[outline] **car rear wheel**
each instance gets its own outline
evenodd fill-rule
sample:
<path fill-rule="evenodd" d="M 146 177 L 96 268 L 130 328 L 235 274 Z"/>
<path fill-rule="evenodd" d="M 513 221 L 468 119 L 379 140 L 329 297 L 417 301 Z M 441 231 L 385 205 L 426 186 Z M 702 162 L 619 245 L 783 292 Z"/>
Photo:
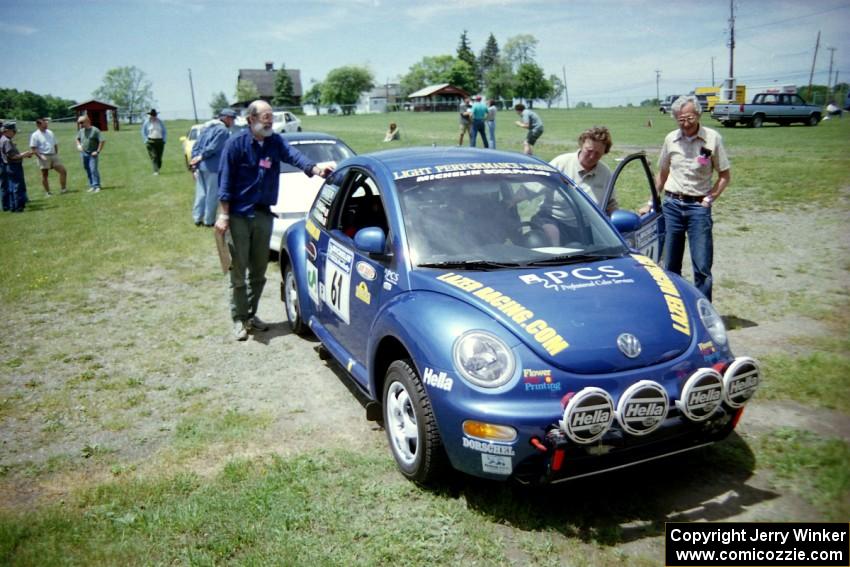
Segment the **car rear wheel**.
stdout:
<path fill-rule="evenodd" d="M 754 128 L 759 128 L 762 126 L 763 122 L 763 116 L 758 114 L 752 118 L 751 125 Z"/>
<path fill-rule="evenodd" d="M 809 117 L 807 124 L 809 126 L 815 126 L 818 124 L 820 120 L 820 116 L 816 114 L 814 114 Z"/>
<path fill-rule="evenodd" d="M 295 334 L 302 335 L 307 333 L 307 327 L 302 318 L 301 313 L 298 292 L 297 281 L 293 270 L 291 264 L 288 264 L 284 270 L 284 298 L 287 317 L 290 328 Z"/>
<path fill-rule="evenodd" d="M 384 425 L 391 451 L 402 474 L 409 479 L 424 484 L 431 483 L 440 477 L 446 466 L 447 460 L 428 395 L 411 361 L 407 359 L 394 361 L 387 369 L 383 393 L 383 411 Z"/>

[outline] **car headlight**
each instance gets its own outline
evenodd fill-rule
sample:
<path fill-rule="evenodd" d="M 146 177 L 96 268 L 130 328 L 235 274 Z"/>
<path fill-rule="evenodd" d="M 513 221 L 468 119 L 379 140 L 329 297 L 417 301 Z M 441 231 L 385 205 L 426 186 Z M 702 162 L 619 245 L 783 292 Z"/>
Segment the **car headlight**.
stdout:
<path fill-rule="evenodd" d="M 472 331 L 464 334 L 455 342 L 453 353 L 454 365 L 463 378 L 475 385 L 487 388 L 495 388 L 503 385 L 508 382 L 513 375 L 515 368 L 515 359 L 513 353 L 505 343 L 494 335 L 481 331 Z"/>
<path fill-rule="evenodd" d="M 727 341 L 727 335 L 725 326 L 720 315 L 708 300 L 702 298 L 697 301 L 697 308 L 702 322 L 708 331 L 713 341 L 721 345 L 725 345 Z"/>

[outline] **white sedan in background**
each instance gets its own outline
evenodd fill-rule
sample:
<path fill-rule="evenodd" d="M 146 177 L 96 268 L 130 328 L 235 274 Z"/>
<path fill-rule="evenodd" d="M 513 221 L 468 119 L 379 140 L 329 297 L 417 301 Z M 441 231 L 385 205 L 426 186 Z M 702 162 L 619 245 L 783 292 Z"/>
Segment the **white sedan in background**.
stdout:
<path fill-rule="evenodd" d="M 278 202 L 270 208 L 275 217 L 269 249 L 274 257 L 281 249 L 283 232 L 293 223 L 304 218 L 325 179 L 318 176 L 308 177 L 300 170 L 287 163 L 281 163 Z M 294 132 L 280 134 L 288 144 L 307 156 L 312 161 L 316 162 L 319 167 L 332 166 L 357 154 L 352 149 L 339 139 L 329 134 L 313 132 Z"/>

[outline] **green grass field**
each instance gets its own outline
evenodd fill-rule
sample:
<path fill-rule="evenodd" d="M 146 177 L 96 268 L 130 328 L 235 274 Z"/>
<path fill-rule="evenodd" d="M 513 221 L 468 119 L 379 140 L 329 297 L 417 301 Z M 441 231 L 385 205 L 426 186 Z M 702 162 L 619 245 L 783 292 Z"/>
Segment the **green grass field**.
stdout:
<path fill-rule="evenodd" d="M 270 414 L 231 409 L 225 401 L 202 404 L 205 388 L 185 386 L 163 393 L 147 386 L 148 375 L 170 373 L 177 377 L 198 361 L 184 345 L 205 339 L 175 334 L 160 343 L 152 360 L 129 375 L 106 377 L 95 356 L 122 346 L 91 344 L 91 352 L 44 361 L 45 374 L 13 389 L 13 374 L 39 353 L 39 344 L 14 342 L 0 335 L 0 431 L 24 412 L 44 413 L 43 439 L 68 426 L 67 414 L 82 401 L 73 398 L 77 384 L 95 384 L 98 415 L 107 430 L 133 430 L 133 412 L 144 412 L 149 401 L 166 393 L 179 399 L 182 416 L 167 446 L 135 462 L 114 462 L 108 448 L 93 443 L 83 448 L 83 459 L 58 456 L 26 467 L 0 467 L 0 500 L 25 502 L 30 485 L 62 486 L 62 499 L 43 497 L 32 505 L 0 506 L 0 565 L 216 565 L 657 565 L 661 558 L 628 545 L 661 536 L 665 519 L 690 519 L 685 510 L 706 508 L 709 521 L 713 504 L 695 488 L 719 482 L 741 500 L 740 506 L 771 499 L 746 483 L 757 472 L 767 475 L 775 492 L 794 494 L 823 520 L 847 521 L 850 510 L 850 445 L 847 438 L 820 435 L 788 425 L 668 462 L 585 482 L 536 490 L 460 477 L 438 490 L 425 490 L 401 479 L 384 446 L 361 452 L 339 447 L 288 456 L 240 453 L 239 447 L 262 438 L 274 419 Z M 163 270 L 189 286 L 209 286 L 212 308 L 225 308 L 217 274 L 201 273 L 185 258 L 212 253 L 210 233 L 191 224 L 193 180 L 184 168 L 179 138 L 192 124 L 188 121 L 167 122 L 169 136 L 162 175 L 153 177 L 137 124 L 108 132 L 100 167 L 103 192 L 89 195 L 74 145 L 72 125 L 53 125 L 69 175 L 70 194 L 45 199 L 33 159 L 25 163 L 31 204 L 23 215 L 0 215 L 0 301 L 13 319 L 63 317 L 63 311 L 93 309 L 87 300 L 92 289 L 130 273 Z M 818 222 L 820 210 L 836 210 L 847 219 L 850 180 L 850 119 L 828 121 L 814 128 L 800 126 L 721 129 L 733 162 L 733 184 L 716 209 L 738 231 L 733 246 L 766 246 L 746 228 L 749 216 L 800 211 L 809 222 Z M 815 286 L 792 295 L 729 281 L 729 309 L 753 304 L 777 319 L 788 314 L 823 323 L 826 335 L 792 336 L 783 351 L 764 358 L 765 386 L 754 403 L 797 401 L 816 413 L 831 411 L 844 420 L 850 415 L 847 292 L 824 294 Z M 675 124 L 651 109 L 540 110 L 546 130 L 535 151 L 543 160 L 576 148 L 577 135 L 592 124 L 610 127 L 615 145 L 606 162 L 640 150 L 649 153 L 653 167 L 663 137 Z M 456 114 L 395 113 L 380 115 L 302 117 L 304 129 L 335 133 L 361 154 L 389 147 L 381 141 L 388 122 L 397 121 L 403 133 L 399 146 L 457 145 Z M 519 151 L 524 131 L 514 126 L 515 112 L 504 111 L 496 119 L 499 150 Z M 72 363 L 83 369 L 59 388 L 52 388 L 51 368 Z M 18 146 L 24 149 L 33 126 L 19 123 Z M 832 259 L 844 278 L 850 268 L 846 256 Z M 818 247 L 818 243 L 793 243 L 794 226 L 787 226 L 791 245 Z M 140 328 L 136 341 L 142 344 L 154 329 Z M 58 194 L 58 178 L 51 173 L 51 185 Z M 719 127 L 706 116 L 704 125 Z"/>

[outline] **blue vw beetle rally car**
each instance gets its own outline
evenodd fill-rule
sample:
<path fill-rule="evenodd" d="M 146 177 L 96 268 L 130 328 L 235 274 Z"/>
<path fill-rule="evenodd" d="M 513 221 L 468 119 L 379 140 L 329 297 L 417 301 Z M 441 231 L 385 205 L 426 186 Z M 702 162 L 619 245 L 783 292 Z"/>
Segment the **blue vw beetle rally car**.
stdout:
<path fill-rule="evenodd" d="M 732 431 L 759 382 L 759 367 L 752 358 L 733 357 L 723 322 L 711 304 L 688 282 L 661 269 L 645 252 L 658 253 L 661 225 L 656 211 L 644 216 L 618 210 L 610 221 L 582 191 L 549 164 L 520 154 L 457 148 L 424 148 L 381 152 L 346 159 L 324 184 L 306 218 L 288 228 L 281 256 L 282 292 L 291 329 L 300 335 L 311 330 L 322 343 L 320 353 L 334 357 L 368 398 L 367 417 L 383 423 L 394 459 L 404 476 L 427 484 L 448 467 L 481 477 L 540 483 L 578 477 L 685 451 L 722 439 Z"/>

